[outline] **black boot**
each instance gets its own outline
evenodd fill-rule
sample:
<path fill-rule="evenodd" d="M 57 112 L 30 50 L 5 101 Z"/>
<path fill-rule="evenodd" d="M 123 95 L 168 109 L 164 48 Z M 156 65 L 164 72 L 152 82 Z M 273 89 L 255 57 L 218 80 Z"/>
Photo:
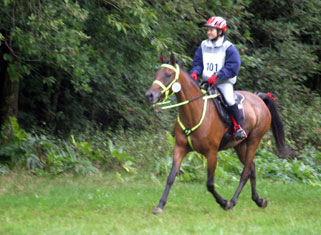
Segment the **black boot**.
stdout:
<path fill-rule="evenodd" d="M 247 135 L 243 128 L 244 127 L 242 114 L 240 112 L 237 104 L 235 104 L 233 105 L 228 107 L 229 109 L 230 114 L 232 117 L 233 122 L 234 126 L 234 138 L 237 140 L 239 140 L 247 138 Z M 233 119 L 234 117 L 234 121 Z"/>

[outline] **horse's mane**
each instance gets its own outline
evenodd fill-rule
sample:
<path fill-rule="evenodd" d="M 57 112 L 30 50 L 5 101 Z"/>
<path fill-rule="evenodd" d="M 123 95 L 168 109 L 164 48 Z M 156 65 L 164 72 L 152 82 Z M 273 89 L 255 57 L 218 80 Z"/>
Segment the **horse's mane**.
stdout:
<path fill-rule="evenodd" d="M 198 82 L 193 79 L 190 75 L 184 68 L 184 62 L 180 61 L 176 61 L 176 62 L 179 66 L 181 70 L 182 71 L 183 71 L 190 80 L 198 87 L 199 87 L 199 86 Z M 170 64 L 170 60 L 169 59 L 165 61 L 166 64 Z"/>
<path fill-rule="evenodd" d="M 182 72 L 183 70 L 184 74 L 185 72 L 186 74 L 191 81 L 198 87 L 199 87 L 199 86 L 198 82 L 193 79 L 188 72 L 187 72 L 181 67 L 180 66 Z"/>

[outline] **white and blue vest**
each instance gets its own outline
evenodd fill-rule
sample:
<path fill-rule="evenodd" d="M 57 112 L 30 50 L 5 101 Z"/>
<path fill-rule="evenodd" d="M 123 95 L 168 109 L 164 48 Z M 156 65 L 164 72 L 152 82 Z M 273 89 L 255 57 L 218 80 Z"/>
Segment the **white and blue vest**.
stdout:
<path fill-rule="evenodd" d="M 204 81 L 208 81 L 209 78 L 215 73 L 216 73 L 222 69 L 225 63 L 226 51 L 232 44 L 229 40 L 224 40 L 224 37 L 220 37 L 215 43 L 208 39 L 203 41 L 202 42 L 200 46 L 201 47 L 203 63 L 203 69 L 202 76 Z M 230 83 L 235 84 L 237 77 L 235 76 L 230 78 L 222 80 L 218 79 L 216 82 L 217 84 L 225 82 L 229 82 Z"/>

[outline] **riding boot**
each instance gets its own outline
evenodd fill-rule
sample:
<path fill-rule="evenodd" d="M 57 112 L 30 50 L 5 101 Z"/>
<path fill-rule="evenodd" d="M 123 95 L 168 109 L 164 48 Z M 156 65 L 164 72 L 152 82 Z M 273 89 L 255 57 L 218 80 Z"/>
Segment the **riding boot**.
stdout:
<path fill-rule="evenodd" d="M 244 127 L 243 120 L 242 116 L 238 108 L 238 105 L 236 104 L 233 105 L 228 107 L 230 115 L 232 116 L 232 120 L 234 125 L 234 138 L 237 140 L 239 140 L 247 138 L 247 135 L 243 128 Z"/>

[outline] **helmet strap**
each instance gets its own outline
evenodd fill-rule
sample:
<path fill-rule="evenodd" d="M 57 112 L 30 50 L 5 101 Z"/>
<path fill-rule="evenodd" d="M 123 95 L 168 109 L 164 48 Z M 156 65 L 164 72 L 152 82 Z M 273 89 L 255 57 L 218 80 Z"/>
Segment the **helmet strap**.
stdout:
<path fill-rule="evenodd" d="M 217 41 L 217 40 L 220 36 L 221 35 L 217 35 L 214 39 L 211 40 L 213 43 Z"/>
<path fill-rule="evenodd" d="M 217 32 L 217 36 L 213 39 L 211 40 L 213 43 L 216 42 L 219 37 L 223 35 L 220 35 L 220 31 L 223 31 L 216 28 Z"/>

